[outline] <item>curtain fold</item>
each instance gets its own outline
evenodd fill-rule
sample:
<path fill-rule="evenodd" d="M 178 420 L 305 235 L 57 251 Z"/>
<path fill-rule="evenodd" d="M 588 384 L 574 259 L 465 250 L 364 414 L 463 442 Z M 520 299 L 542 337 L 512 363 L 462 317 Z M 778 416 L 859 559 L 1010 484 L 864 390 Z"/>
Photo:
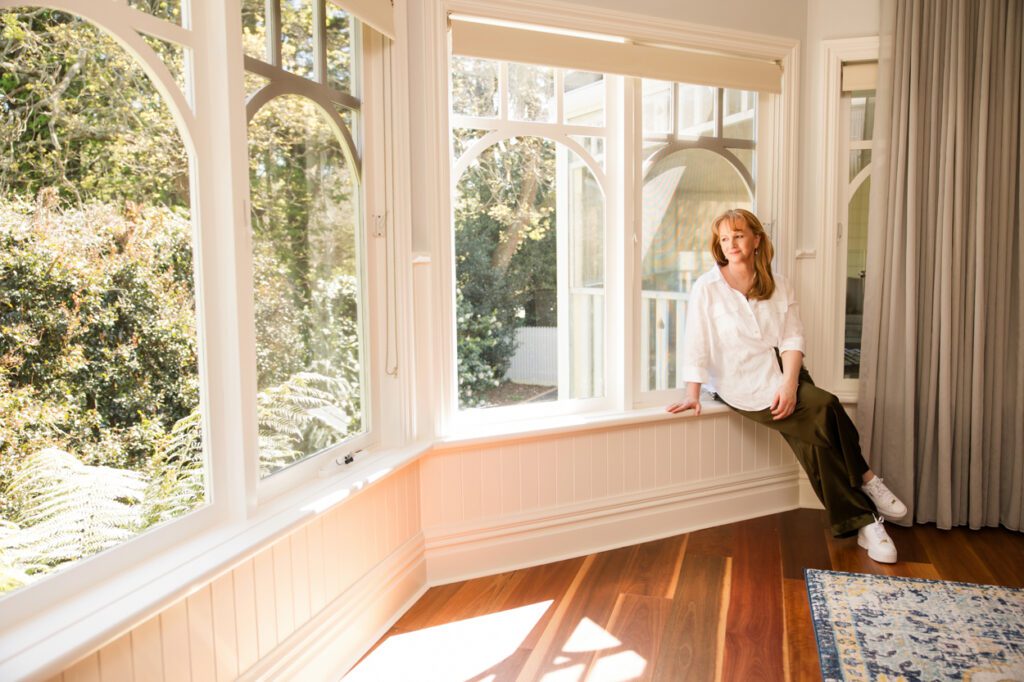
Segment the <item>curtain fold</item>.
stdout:
<path fill-rule="evenodd" d="M 858 415 L 863 447 L 871 465 L 909 505 L 914 521 L 937 523 L 939 527 L 1003 525 L 1016 531 L 1024 528 L 1024 220 L 1022 216 L 1024 77 L 1024 4 L 1016 0 L 883 0 L 861 369 Z"/>

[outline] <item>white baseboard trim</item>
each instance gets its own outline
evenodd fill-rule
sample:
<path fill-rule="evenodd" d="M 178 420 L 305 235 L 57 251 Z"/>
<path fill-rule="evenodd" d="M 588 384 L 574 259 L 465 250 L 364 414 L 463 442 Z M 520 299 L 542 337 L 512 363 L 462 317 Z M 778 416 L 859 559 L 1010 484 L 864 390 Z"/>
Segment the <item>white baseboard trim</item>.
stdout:
<path fill-rule="evenodd" d="M 654 491 L 588 507 L 574 507 L 553 513 L 549 510 L 536 515 L 501 519 L 499 523 L 425 529 L 427 584 L 434 586 L 561 560 L 796 508 L 799 500 L 798 467 L 790 465 L 760 472 Z"/>
<path fill-rule="evenodd" d="M 422 534 L 417 534 L 395 550 L 330 604 L 242 675 L 241 680 L 339 680 L 427 590 L 424 556 L 424 542 Z"/>

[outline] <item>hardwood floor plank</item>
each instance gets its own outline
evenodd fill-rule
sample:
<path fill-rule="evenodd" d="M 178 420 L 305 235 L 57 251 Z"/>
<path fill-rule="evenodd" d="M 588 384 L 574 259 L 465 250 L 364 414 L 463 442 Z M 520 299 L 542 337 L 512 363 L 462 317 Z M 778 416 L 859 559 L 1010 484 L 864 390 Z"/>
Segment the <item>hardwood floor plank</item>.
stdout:
<path fill-rule="evenodd" d="M 682 548 L 686 541 L 684 534 L 641 544 L 636 546 L 626 570 L 620 592 L 638 595 L 664 597 L 668 596 L 676 578 L 674 570 Z"/>
<path fill-rule="evenodd" d="M 583 677 L 590 682 L 629 680 L 652 680 L 654 667 L 662 637 L 673 606 L 672 600 L 662 597 L 622 593 L 618 597 L 606 630 L 609 634 L 621 643 L 617 646 L 595 652 Z"/>
<path fill-rule="evenodd" d="M 737 529 L 732 568 L 731 592 L 726 631 L 723 680 L 758 680 L 762 682 L 784 679 L 783 640 L 782 573 L 777 516 L 767 516 L 745 522 Z"/>
<path fill-rule="evenodd" d="M 948 580 L 988 584 L 996 584 L 997 580 L 986 564 L 973 549 L 971 539 L 971 531 L 961 528 L 954 528 L 950 530 L 939 530 L 932 524 L 914 526 L 917 536 L 942 579 Z"/>
<path fill-rule="evenodd" d="M 678 680 L 715 680 L 721 651 L 719 632 L 728 605 L 723 598 L 730 559 L 722 556 L 687 553 L 683 560 L 679 583 L 673 601 L 672 610 L 664 630 L 651 679 L 667 682 Z"/>
<path fill-rule="evenodd" d="M 740 522 L 700 530 L 689 533 L 687 551 L 694 554 L 724 556 L 732 556 L 736 541 L 736 528 L 744 522 Z"/>
<path fill-rule="evenodd" d="M 540 672 L 549 659 L 549 652 L 558 651 L 556 641 L 565 622 L 567 614 L 577 602 L 576 595 L 581 585 L 586 578 L 597 555 L 588 555 L 583 562 L 576 574 L 571 584 L 557 604 L 542 633 L 524 664 L 515 679 L 521 682 L 526 682 L 541 678 Z"/>
<path fill-rule="evenodd" d="M 828 532 L 827 518 L 823 510 L 797 509 L 780 514 L 779 527 L 783 577 L 787 579 L 803 579 L 804 568 L 831 569 L 832 565 L 827 546 L 820 541 L 823 532 Z"/>
<path fill-rule="evenodd" d="M 998 584 L 1018 588 L 1024 588 L 1024 533 L 1019 533 L 1000 528 L 984 528 L 977 531 L 972 531 L 969 536 L 973 550 L 984 562 Z"/>
<path fill-rule="evenodd" d="M 805 583 L 803 579 L 788 579 L 784 580 L 783 589 L 786 637 L 786 650 L 790 682 L 820 682 L 822 678 L 820 671 L 820 664 Z"/>
<path fill-rule="evenodd" d="M 535 649 L 529 663 L 537 665 L 535 678 L 539 679 L 548 674 L 582 663 L 584 667 L 589 663 L 593 650 L 587 648 L 601 634 L 594 629 L 601 630 L 607 626 L 628 567 L 636 548 L 628 547 L 594 555 L 592 563 L 580 582 L 567 608 L 557 618 L 553 618 L 542 640 Z M 546 639 L 548 632 L 552 632 L 550 639 Z"/>

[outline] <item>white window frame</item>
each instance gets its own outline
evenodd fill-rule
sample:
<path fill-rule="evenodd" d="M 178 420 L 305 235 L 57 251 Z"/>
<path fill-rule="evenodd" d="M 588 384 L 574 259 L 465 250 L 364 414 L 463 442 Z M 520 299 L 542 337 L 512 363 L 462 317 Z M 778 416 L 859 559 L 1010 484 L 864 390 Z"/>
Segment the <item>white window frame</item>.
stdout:
<path fill-rule="evenodd" d="M 818 281 L 821 285 L 821 314 L 817 326 L 817 349 L 823 361 L 815 367 L 815 379 L 848 403 L 857 400 L 859 380 L 844 377 L 843 342 L 845 335 L 845 285 L 848 244 L 848 231 L 846 227 L 850 182 L 848 177 L 849 155 L 848 114 L 844 114 L 842 83 L 843 64 L 878 60 L 879 40 L 877 36 L 823 40 L 821 56 L 824 72 L 823 101 L 825 142 L 821 173 L 824 198 L 821 205 L 819 241 L 822 255 Z"/>
<path fill-rule="evenodd" d="M 315 25 L 313 38 L 316 60 L 313 74 L 308 78 L 292 74 L 280 63 L 281 36 L 272 24 L 281 21 L 267 16 L 269 60 L 257 60 L 247 55 L 244 59 L 246 71 L 256 73 L 269 81 L 265 86 L 248 95 L 246 102 L 247 118 L 252 121 L 262 108 L 282 96 L 300 97 L 317 106 L 332 118 L 332 125 L 339 130 L 348 149 L 343 149 L 352 173 L 353 183 L 359 196 L 359 224 L 355 235 L 359 296 L 358 305 L 360 337 L 360 378 L 363 430 L 320 451 L 309 455 L 265 477 L 261 476 L 258 455 L 254 467 L 249 467 L 250 479 L 254 474 L 258 502 L 263 503 L 314 477 L 323 469 L 330 470 L 333 464 L 351 454 L 376 445 L 379 374 L 370 332 L 376 317 L 369 303 L 368 290 L 378 290 L 377 283 L 370 273 L 382 272 L 380 267 L 368 268 L 371 259 L 375 266 L 387 263 L 381 257 L 379 240 L 372 238 L 369 226 L 375 215 L 387 215 L 387 197 L 381 182 L 379 169 L 372 169 L 368 178 L 363 159 L 384 144 L 380 121 L 367 119 L 361 88 L 366 83 L 373 91 L 376 81 L 370 74 L 379 74 L 385 46 L 379 35 L 370 33 L 364 41 L 361 22 L 350 31 L 352 56 L 358 55 L 358 68 L 350 74 L 351 93 L 342 93 L 327 86 L 325 16 L 321 11 L 327 0 L 312 0 Z M 349 130 L 336 114 L 335 108 L 340 103 L 359 113 L 353 117 L 355 130 Z M 265 4 L 270 10 L 279 0 L 271 0 Z"/>
<path fill-rule="evenodd" d="M 783 67 L 782 94 L 770 97 L 758 116 L 768 130 L 759 129 L 758 160 L 758 186 L 765 189 L 761 199 L 768 204 L 768 222 L 776 248 L 776 262 L 783 272 L 793 273 L 795 262 L 794 240 L 789 231 L 797 224 L 798 198 L 797 152 L 799 93 L 799 45 L 795 40 L 641 17 L 626 13 L 594 12 L 584 7 L 542 5 L 528 0 L 508 0 L 499 5 L 485 0 L 430 0 L 425 14 L 442 27 L 445 16 L 456 14 L 585 33 L 628 37 L 636 42 L 773 60 Z M 608 334 L 605 349 L 607 354 L 606 401 L 600 408 L 617 412 L 665 404 L 679 394 L 671 390 L 643 396 L 639 394 L 639 270 L 631 241 L 640 238 L 640 199 L 626 192 L 609 194 L 608 210 L 619 214 L 608 218 L 622 225 L 621 231 L 612 228 L 605 250 L 619 259 L 606 273 L 607 300 L 606 329 L 630 329 L 630 333 Z M 452 213 L 447 145 L 436 148 L 429 165 L 439 170 L 428 210 L 432 216 L 437 259 L 433 282 L 436 319 L 434 382 L 442 395 L 436 406 L 434 425 L 437 436 L 452 437 L 475 429 L 460 417 L 457 407 L 456 336 L 452 287 L 454 280 Z M 433 59 L 427 66 L 427 87 L 442 114 L 427 128 L 445 140 L 449 134 L 448 89 L 448 43 L 427 45 Z M 623 184 L 638 182 L 640 121 L 634 121 L 635 105 L 615 113 L 623 117 L 623 148 L 618 151 Z M 544 424 L 567 422 L 580 417 L 581 406 L 561 412 L 548 402 Z M 622 78 L 622 101 L 629 102 L 640 96 L 635 78 Z M 490 428 L 506 420 L 495 408 L 482 411 Z M 610 138 L 607 150 L 618 143 Z"/>
<path fill-rule="evenodd" d="M 307 491 L 323 491 L 325 475 L 341 479 L 346 469 L 338 449 L 351 443 L 324 450 L 261 486 L 257 440 L 255 336 L 249 196 L 248 145 L 241 24 L 241 0 L 184 0 L 180 26 L 121 3 L 85 0 L 0 0 L 0 9 L 38 7 L 71 13 L 111 36 L 137 60 L 169 107 L 189 156 L 191 211 L 194 239 L 199 378 L 204 428 L 208 502 L 203 507 L 5 595 L 0 603 L 0 670 L 23 670 L 66 662 L 104 633 L 123 626 L 179 597 L 195 581 L 309 514 Z M 363 158 L 374 158 L 363 178 L 366 279 L 361 282 L 366 319 L 364 345 L 371 361 L 366 371 L 372 403 L 364 410 L 374 436 L 359 445 L 370 450 L 356 457 L 364 466 L 394 447 L 414 448 L 412 348 L 404 342 L 411 328 L 410 272 L 400 265 L 410 262 L 409 170 L 395 160 L 408 157 L 407 67 L 404 25 L 405 3 L 399 0 L 396 7 L 399 30 L 395 44 L 375 34 L 366 48 L 361 83 L 364 89 Z M 190 72 L 188 92 L 184 93 L 160 58 L 143 39 L 143 34 L 186 48 L 185 68 Z M 379 233 L 368 228 L 369 218 L 379 215 Z"/>

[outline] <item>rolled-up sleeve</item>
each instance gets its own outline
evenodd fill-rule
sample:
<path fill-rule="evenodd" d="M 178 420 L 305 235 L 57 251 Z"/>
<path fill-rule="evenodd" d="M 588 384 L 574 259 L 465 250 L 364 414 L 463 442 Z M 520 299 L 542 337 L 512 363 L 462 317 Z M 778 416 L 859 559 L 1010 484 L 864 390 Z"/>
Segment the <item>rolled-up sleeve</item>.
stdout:
<path fill-rule="evenodd" d="M 686 312 L 681 376 L 683 381 L 703 384 L 709 382 L 709 354 L 710 350 L 709 327 L 709 304 L 705 286 L 699 283 L 692 289 Z"/>
<path fill-rule="evenodd" d="M 781 339 L 779 346 L 780 353 L 787 351 L 799 351 L 806 355 L 803 325 L 799 313 L 799 307 L 791 284 L 787 281 L 784 286 L 787 305 L 784 319 L 781 326 L 782 330 Z"/>

